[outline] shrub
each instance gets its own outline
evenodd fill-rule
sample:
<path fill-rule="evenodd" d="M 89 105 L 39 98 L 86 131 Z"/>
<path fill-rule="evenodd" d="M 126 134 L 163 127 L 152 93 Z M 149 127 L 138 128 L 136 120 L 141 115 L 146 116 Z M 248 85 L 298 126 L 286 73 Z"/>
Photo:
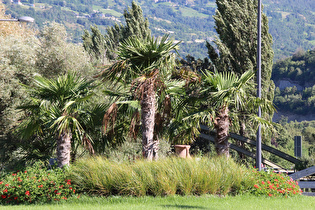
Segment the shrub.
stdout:
<path fill-rule="evenodd" d="M 254 180 L 252 186 L 251 193 L 255 195 L 265 195 L 270 197 L 289 196 L 299 195 L 303 192 L 302 191 L 298 185 L 298 183 L 291 178 L 285 174 L 281 173 L 275 173 L 268 170 L 266 171 L 262 171 L 258 172 L 258 171 L 254 169 L 252 174 L 253 176 L 252 180 Z"/>
<path fill-rule="evenodd" d="M 7 174 L 2 176 L 0 180 L 0 204 L 9 204 L 32 203 L 41 203 L 53 201 L 66 200 L 71 196 L 75 194 L 75 190 L 72 184 L 71 185 L 71 180 L 67 178 L 68 171 L 58 168 L 48 170 L 45 168 L 43 163 L 39 162 L 32 167 L 27 167 L 26 170 L 20 171 L 13 173 Z"/>
<path fill-rule="evenodd" d="M 159 196 L 179 194 L 184 195 L 218 194 L 223 195 L 230 193 L 237 193 L 244 192 L 251 189 L 251 182 L 246 181 L 251 177 L 251 171 L 235 163 L 232 159 L 220 158 L 193 158 L 189 159 L 173 158 L 166 158 L 162 160 L 149 162 L 145 160 L 138 160 L 134 162 L 114 162 L 101 157 L 94 157 L 96 158 L 82 159 L 73 164 L 71 170 L 71 178 L 82 192 L 92 193 L 102 195 L 126 195 L 141 196 L 150 195 Z"/>

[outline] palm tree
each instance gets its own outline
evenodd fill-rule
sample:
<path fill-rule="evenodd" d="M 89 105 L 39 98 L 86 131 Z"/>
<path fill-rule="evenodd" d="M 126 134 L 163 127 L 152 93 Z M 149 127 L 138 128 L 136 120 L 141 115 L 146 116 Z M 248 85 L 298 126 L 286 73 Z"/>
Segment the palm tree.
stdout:
<path fill-rule="evenodd" d="M 240 113 L 239 110 L 258 110 L 258 104 L 261 105 L 263 110 L 268 110 L 270 111 L 274 109 L 271 102 L 267 101 L 267 99 L 259 99 L 253 96 L 245 89 L 254 89 L 254 84 L 249 80 L 254 76 L 254 72 L 250 71 L 244 72 L 239 78 L 235 73 L 231 72 L 217 72 L 213 73 L 208 71 L 206 71 L 204 75 L 204 80 L 206 87 L 203 91 L 210 92 L 209 97 L 210 105 L 214 111 L 212 115 L 213 116 L 212 121 L 213 125 L 216 130 L 216 136 L 215 143 L 216 151 L 218 155 L 223 155 L 229 158 L 229 142 L 228 144 L 231 110 L 235 116 Z M 260 118 L 254 116 L 250 116 L 257 120 L 266 125 L 268 125 L 268 122 Z M 247 113 L 253 113 L 252 111 Z"/>
<path fill-rule="evenodd" d="M 55 136 L 57 147 L 57 157 L 58 167 L 62 167 L 70 164 L 70 153 L 75 154 L 73 140 L 78 140 L 85 144 L 89 148 L 90 152 L 94 152 L 91 143 L 91 139 L 85 131 L 86 126 L 85 123 L 89 121 L 90 114 L 84 109 L 84 105 L 91 96 L 92 82 L 78 77 L 74 74 L 66 74 L 68 75 L 58 77 L 57 79 L 49 79 L 39 76 L 35 77 L 34 83 L 34 87 L 26 86 L 30 96 L 30 101 L 24 105 L 23 105 L 18 108 L 26 111 L 27 116 L 19 126 L 18 131 L 23 139 L 27 139 L 33 136 L 41 136 L 48 133 Z"/>
<path fill-rule="evenodd" d="M 165 87 L 165 80 L 169 79 L 172 68 L 175 62 L 175 57 L 173 52 L 171 51 L 176 50 L 177 46 L 172 39 L 168 39 L 169 35 L 165 35 L 160 40 L 149 37 L 143 39 L 132 36 L 120 44 L 117 52 L 119 60 L 108 69 L 103 72 L 103 76 L 110 81 L 116 81 L 116 83 L 122 83 L 130 85 L 130 90 L 132 93 L 134 98 L 140 101 L 141 110 L 142 140 L 143 156 L 149 160 L 151 160 L 157 156 L 158 142 L 154 140 L 154 133 L 156 109 L 157 109 L 156 105 L 157 101 L 156 97 L 158 89 L 162 91 Z"/>

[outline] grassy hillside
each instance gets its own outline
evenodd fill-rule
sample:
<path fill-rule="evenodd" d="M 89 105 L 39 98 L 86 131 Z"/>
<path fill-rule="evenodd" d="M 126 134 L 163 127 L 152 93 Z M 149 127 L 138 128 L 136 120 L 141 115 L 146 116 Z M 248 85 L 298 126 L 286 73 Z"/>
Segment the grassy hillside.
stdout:
<path fill-rule="evenodd" d="M 176 40 L 181 40 L 187 45 L 192 47 L 186 47 L 179 52 L 183 56 L 189 54 L 195 57 L 203 58 L 207 56 L 205 46 L 200 44 L 200 40 L 210 40 L 215 37 L 214 22 L 213 17 L 216 7 L 215 0 L 195 0 L 183 1 L 177 0 L 165 1 L 140 0 L 136 1 L 141 5 L 145 16 L 149 19 L 151 29 L 154 35 L 161 35 L 165 33 L 170 33 L 174 36 Z M 126 8 L 131 5 L 131 0 L 110 0 L 106 1 L 96 0 L 71 0 L 67 1 L 49 0 L 36 0 L 34 8 L 31 4 L 32 0 L 22 0 L 22 5 L 11 4 L 9 0 L 4 0 L 8 13 L 15 17 L 26 15 L 34 17 L 38 26 L 41 27 L 45 21 L 55 21 L 63 23 L 67 26 L 68 31 L 72 34 L 74 42 L 81 42 L 81 36 L 84 29 L 88 29 L 92 25 L 98 25 L 101 31 L 105 32 L 106 27 L 123 21 L 123 13 Z M 292 55 L 295 50 L 300 47 L 306 50 L 314 48 L 315 44 L 315 12 L 311 9 L 315 7 L 315 1 L 311 0 L 264 0 L 264 10 L 269 18 L 270 32 L 273 36 L 274 42 L 275 60 Z"/>

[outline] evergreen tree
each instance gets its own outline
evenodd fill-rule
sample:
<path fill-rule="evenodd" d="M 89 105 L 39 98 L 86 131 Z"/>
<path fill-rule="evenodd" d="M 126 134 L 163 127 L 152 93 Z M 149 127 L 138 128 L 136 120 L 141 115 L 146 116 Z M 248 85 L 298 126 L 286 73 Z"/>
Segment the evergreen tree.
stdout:
<path fill-rule="evenodd" d="M 211 61 L 216 67 L 218 71 L 232 71 L 239 75 L 249 70 L 256 71 L 257 47 L 257 0 L 216 0 L 217 8 L 216 13 L 214 17 L 215 21 L 215 28 L 219 36 L 219 38 L 214 41 L 216 47 L 208 43 L 206 45 L 208 49 L 208 53 Z M 273 54 L 272 45 L 272 37 L 269 33 L 268 20 L 266 15 L 262 13 L 262 67 L 262 97 L 270 101 L 273 101 L 274 95 L 274 89 L 275 85 L 271 79 Z M 244 136 L 245 117 L 241 120 L 240 127 L 240 131 Z M 272 120 L 273 113 L 263 113 L 263 117 L 269 120 Z M 256 91 L 252 90 L 252 94 L 256 96 Z M 243 112 L 245 116 L 246 110 L 239 110 Z"/>
<path fill-rule="evenodd" d="M 102 52 L 106 54 L 107 58 L 111 60 L 115 59 L 115 52 L 119 44 L 124 40 L 133 35 L 139 38 L 143 38 L 143 39 L 147 38 L 151 36 L 151 32 L 149 28 L 149 23 L 147 18 L 144 19 L 142 10 L 140 6 L 133 1 L 132 3 L 132 7 L 124 11 L 124 16 L 126 25 L 120 24 L 116 24 L 106 29 L 106 34 L 101 37 L 100 32 L 97 26 L 91 27 L 91 35 L 87 30 L 82 37 L 85 49 L 89 52 L 91 56 L 96 56 L 98 59 Z"/>

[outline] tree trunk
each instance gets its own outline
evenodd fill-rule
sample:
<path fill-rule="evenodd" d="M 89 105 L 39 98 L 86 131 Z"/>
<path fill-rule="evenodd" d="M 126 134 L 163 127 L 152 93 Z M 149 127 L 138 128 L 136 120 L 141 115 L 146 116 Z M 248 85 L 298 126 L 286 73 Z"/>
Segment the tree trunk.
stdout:
<path fill-rule="evenodd" d="M 63 167 L 70 164 L 70 159 L 71 145 L 71 141 L 72 135 L 70 131 L 68 132 L 64 132 L 58 137 L 57 142 L 57 157 L 58 167 L 62 168 Z"/>
<path fill-rule="evenodd" d="M 228 116 L 229 111 L 228 107 L 224 107 L 220 108 L 218 115 L 216 119 L 215 126 L 217 134 L 216 133 L 215 145 L 217 154 L 220 156 L 225 155 L 228 159 L 229 155 L 229 145 L 228 141 L 229 135 L 229 128 L 230 124 L 229 119 L 229 114 Z"/>
<path fill-rule="evenodd" d="M 156 101 L 154 89 L 154 84 L 149 82 L 148 81 L 146 85 L 145 83 L 143 89 L 144 87 L 141 103 L 141 112 L 142 134 L 142 149 L 144 158 L 145 158 L 151 161 L 157 153 L 154 151 L 158 151 L 156 149 L 156 143 L 154 140 L 154 134 L 155 112 L 155 105 Z"/>

